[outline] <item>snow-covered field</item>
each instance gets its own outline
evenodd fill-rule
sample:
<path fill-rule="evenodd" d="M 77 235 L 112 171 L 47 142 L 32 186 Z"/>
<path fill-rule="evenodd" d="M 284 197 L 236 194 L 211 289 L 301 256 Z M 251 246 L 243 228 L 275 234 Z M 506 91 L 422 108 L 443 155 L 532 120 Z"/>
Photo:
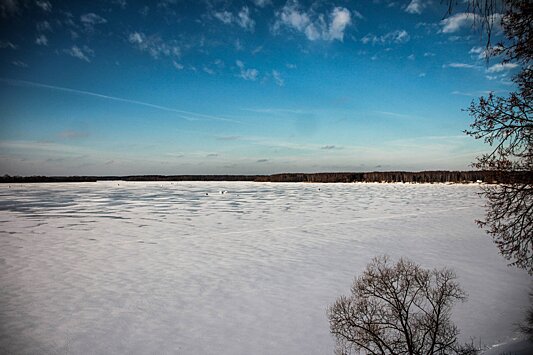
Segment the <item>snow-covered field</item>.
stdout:
<path fill-rule="evenodd" d="M 504 342 L 515 336 L 515 323 L 521 321 L 528 304 L 530 277 L 524 272 L 507 266 L 490 239 L 473 222 L 483 216 L 483 202 L 478 196 L 479 187 L 474 185 L 332 184 L 297 184 L 178 182 L 152 183 L 101 182 L 95 183 L 0 185 L 0 353 L 35 354 L 110 354 L 328 354 L 333 352 L 334 342 L 329 333 L 326 309 L 339 295 L 348 293 L 352 280 L 374 256 L 385 253 L 395 258 L 405 255 L 426 267 L 453 267 L 470 299 L 455 308 L 456 322 L 465 341 L 471 338 L 488 345 Z"/>

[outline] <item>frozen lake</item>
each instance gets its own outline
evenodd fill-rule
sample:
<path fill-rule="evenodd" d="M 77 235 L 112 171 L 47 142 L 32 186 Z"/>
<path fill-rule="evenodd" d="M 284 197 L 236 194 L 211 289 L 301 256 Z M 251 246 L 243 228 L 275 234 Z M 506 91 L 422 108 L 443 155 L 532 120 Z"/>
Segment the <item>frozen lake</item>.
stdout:
<path fill-rule="evenodd" d="M 465 341 L 473 338 L 488 345 L 508 340 L 515 335 L 515 324 L 521 320 L 528 305 L 530 278 L 527 273 L 507 266 L 489 237 L 473 221 L 483 217 L 483 201 L 478 197 L 479 187 L 474 185 L 332 184 L 296 184 L 180 182 L 169 183 L 98 182 L 94 183 L 0 185 L 0 353 L 35 354 L 156 354 L 332 354 L 335 342 L 329 333 L 326 309 L 339 295 L 348 293 L 353 279 L 374 256 L 385 253 L 394 258 L 405 256 L 427 267 L 453 267 L 459 276 L 459 282 L 469 295 L 468 301 L 454 308 L 456 322 Z"/>

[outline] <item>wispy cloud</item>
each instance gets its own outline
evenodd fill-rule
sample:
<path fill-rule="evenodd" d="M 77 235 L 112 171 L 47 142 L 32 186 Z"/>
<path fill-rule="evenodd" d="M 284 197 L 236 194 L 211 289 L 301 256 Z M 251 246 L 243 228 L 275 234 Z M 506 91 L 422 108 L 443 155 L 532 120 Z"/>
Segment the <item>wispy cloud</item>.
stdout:
<path fill-rule="evenodd" d="M 85 46 L 81 48 L 75 45 L 71 47 L 72 48 L 62 50 L 65 51 L 63 52 L 75 58 L 77 58 L 84 61 L 88 62 L 92 61 L 88 58 L 94 56 L 94 51 L 88 47 L 86 46 Z"/>
<path fill-rule="evenodd" d="M 37 45 L 46 46 L 48 45 L 48 38 L 43 34 L 41 34 L 36 37 L 35 42 Z"/>
<path fill-rule="evenodd" d="M 297 115 L 311 113 L 310 111 L 300 110 L 302 109 L 281 108 L 244 108 L 241 110 L 248 111 L 257 113 L 272 114 L 299 114 Z"/>
<path fill-rule="evenodd" d="M 127 4 L 126 0 L 114 0 L 113 3 L 117 5 L 122 9 L 125 9 Z"/>
<path fill-rule="evenodd" d="M 381 115 L 399 118 L 406 119 L 410 119 L 417 118 L 416 116 L 409 114 L 400 113 L 396 112 L 384 111 L 374 111 L 374 113 Z"/>
<path fill-rule="evenodd" d="M 479 66 L 471 64 L 463 63 L 450 63 L 446 64 L 443 64 L 442 68 L 457 68 L 474 69 L 478 69 L 479 67 Z"/>
<path fill-rule="evenodd" d="M 456 91 L 452 91 L 451 95 L 456 95 L 472 97 L 478 97 L 480 96 L 487 95 L 493 91 L 484 91 L 468 92 Z"/>
<path fill-rule="evenodd" d="M 459 31 L 464 28 L 468 28 L 478 21 L 488 21 L 490 26 L 494 26 L 495 28 L 500 27 L 501 22 L 503 15 L 499 13 L 496 13 L 490 16 L 485 19 L 481 20 L 477 14 L 473 13 L 466 13 L 458 13 L 442 20 L 440 23 L 442 33 L 454 33 Z"/>
<path fill-rule="evenodd" d="M 38 32 L 51 32 L 52 30 L 52 28 L 49 22 L 47 21 L 36 22 L 36 28 Z"/>
<path fill-rule="evenodd" d="M 85 138 L 89 136 L 89 133 L 87 132 L 71 130 L 65 130 L 58 133 L 58 136 L 63 139 L 78 139 Z"/>
<path fill-rule="evenodd" d="M 63 156 L 64 155 L 85 153 L 85 148 L 73 146 L 65 144 L 43 141 L 15 140 L 0 140 L 0 148 L 5 150 L 6 149 L 10 149 L 24 151 L 34 151 L 42 153 L 52 152 L 53 153 L 59 153 Z"/>
<path fill-rule="evenodd" d="M 498 63 L 500 64 L 495 64 L 488 68 L 487 71 L 489 73 L 499 73 L 501 72 L 510 70 L 518 67 L 518 64 L 514 63 Z"/>
<path fill-rule="evenodd" d="M 392 31 L 380 36 L 370 33 L 364 36 L 360 41 L 365 44 L 370 43 L 375 44 L 379 44 L 383 45 L 392 43 L 399 44 L 408 42 L 410 40 L 410 36 L 407 31 L 402 29 L 403 30 L 398 30 Z"/>
<path fill-rule="evenodd" d="M 432 1 L 430 0 L 411 0 L 410 2 L 405 9 L 406 13 L 417 14 L 421 14 L 426 7 L 432 3 Z"/>
<path fill-rule="evenodd" d="M 45 0 L 37 0 L 35 3 L 37 7 L 46 12 L 51 12 L 52 8 L 52 4 L 49 1 Z"/>
<path fill-rule="evenodd" d="M 465 27 L 471 26 L 475 19 L 476 14 L 470 13 L 458 13 L 444 19 L 440 22 L 442 29 L 440 30 L 444 33 L 452 33 L 456 32 Z"/>
<path fill-rule="evenodd" d="M 248 31 L 253 32 L 255 27 L 255 21 L 251 18 L 249 9 L 247 6 L 243 6 L 240 11 L 235 14 L 226 10 L 215 12 L 214 11 L 212 15 L 219 20 L 225 24 L 235 24 L 239 26 Z"/>
<path fill-rule="evenodd" d="M 107 21 L 106 19 L 94 13 L 87 13 L 80 16 L 80 20 L 84 27 L 87 32 L 93 32 L 96 25 L 104 24 L 108 22 Z"/>
<path fill-rule="evenodd" d="M 223 11 L 215 12 L 214 11 L 213 16 L 225 24 L 231 24 L 233 21 L 233 14 L 230 12 L 225 10 Z"/>
<path fill-rule="evenodd" d="M 0 49 L 8 48 L 11 49 L 17 49 L 18 47 L 11 42 L 9 41 L 4 41 L 0 40 Z"/>
<path fill-rule="evenodd" d="M 174 42 L 170 43 L 167 43 L 164 41 L 157 35 L 148 36 L 141 32 L 131 32 L 127 40 L 138 49 L 141 51 L 146 52 L 156 60 L 162 56 L 173 57 L 180 57 L 181 52 L 179 47 Z"/>
<path fill-rule="evenodd" d="M 12 61 L 12 65 L 22 68 L 26 68 L 28 67 L 27 63 L 24 62 L 19 60 L 14 60 L 16 61 Z"/>
<path fill-rule="evenodd" d="M 254 0 L 254 4 L 259 7 L 264 7 L 272 4 L 272 1 L 270 0 Z"/>
<path fill-rule="evenodd" d="M 239 140 L 242 138 L 239 136 L 218 136 L 214 139 L 221 141 L 234 141 Z"/>
<path fill-rule="evenodd" d="M 240 74 L 239 76 L 245 80 L 249 80 L 254 81 L 256 80 L 259 74 L 258 70 L 257 69 L 249 68 L 245 68 L 245 66 L 243 62 L 237 59 L 236 64 L 240 70 Z"/>
<path fill-rule="evenodd" d="M 239 26 L 245 29 L 254 32 L 255 22 L 250 16 L 250 12 L 247 6 L 245 6 L 238 12 L 236 21 Z"/>
<path fill-rule="evenodd" d="M 272 75 L 276 84 L 279 86 L 284 86 L 284 80 L 279 72 L 275 70 L 273 70 L 272 73 Z"/>
<path fill-rule="evenodd" d="M 180 117 L 187 120 L 193 120 L 204 119 L 229 122 L 240 123 L 239 121 L 224 118 L 200 113 L 177 109 L 145 102 L 112 96 L 81 90 L 33 82 L 13 79 L 0 78 L 0 81 L 9 85 L 20 86 L 27 86 L 48 89 L 77 94 L 95 97 L 108 100 L 133 104 L 147 107 L 159 110 L 176 113 Z"/>
<path fill-rule="evenodd" d="M 312 10 L 307 11 L 303 9 L 297 0 L 293 0 L 287 2 L 282 9 L 276 12 L 276 20 L 272 28 L 275 33 L 279 32 L 283 27 L 303 33 L 311 41 L 321 40 L 330 41 L 336 40 L 343 41 L 346 28 L 352 23 L 352 16 L 350 11 L 343 7 L 335 7 L 328 16 L 324 14 L 317 14 Z"/>
<path fill-rule="evenodd" d="M 204 72 L 210 75 L 214 75 L 215 73 L 215 71 L 213 69 L 206 66 L 205 65 L 202 69 Z"/>

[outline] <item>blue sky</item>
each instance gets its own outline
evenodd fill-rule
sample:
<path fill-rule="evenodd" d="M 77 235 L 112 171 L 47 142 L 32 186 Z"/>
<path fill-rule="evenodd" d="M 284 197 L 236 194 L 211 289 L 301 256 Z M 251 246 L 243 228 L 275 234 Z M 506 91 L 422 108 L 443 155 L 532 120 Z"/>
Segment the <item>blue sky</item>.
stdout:
<path fill-rule="evenodd" d="M 446 18 L 446 8 L 439 0 L 377 1 L 268 1 L 164 0 L 147 2 L 128 0 L 104 1 L 0 0 L 0 174 L 18 175 L 229 174 L 263 174 L 286 172 L 464 169 L 487 147 L 462 133 L 471 120 L 462 110 L 476 97 L 490 91 L 504 93 L 513 90 L 509 79 L 515 69 L 513 64 L 501 65 L 496 61 L 484 62 L 481 34 L 472 30 L 473 17 L 460 9 Z"/>

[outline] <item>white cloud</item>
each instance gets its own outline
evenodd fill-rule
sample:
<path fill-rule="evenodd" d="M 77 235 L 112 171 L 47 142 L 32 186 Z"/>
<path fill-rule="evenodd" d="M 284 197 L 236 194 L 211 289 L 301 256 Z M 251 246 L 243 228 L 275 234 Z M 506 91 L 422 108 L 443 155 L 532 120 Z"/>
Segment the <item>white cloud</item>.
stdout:
<path fill-rule="evenodd" d="M 432 1 L 430 0 L 411 0 L 411 1 L 405 9 L 406 12 L 413 14 L 421 14 L 424 9 L 425 8 L 429 5 L 430 5 Z"/>
<path fill-rule="evenodd" d="M 80 18 L 81 22 L 85 24 L 92 25 L 107 23 L 106 19 L 94 13 L 88 13 L 80 16 Z"/>
<path fill-rule="evenodd" d="M 404 30 L 396 30 L 391 32 L 390 32 L 380 36 L 377 36 L 373 34 L 368 34 L 361 39 L 362 43 L 367 44 L 367 43 L 378 44 L 382 44 L 382 45 L 386 44 L 397 43 L 395 44 L 405 43 L 410 40 L 410 36 L 408 32 Z"/>
<path fill-rule="evenodd" d="M 480 21 L 488 21 L 493 28 L 494 32 L 500 28 L 503 15 L 499 13 L 496 13 L 481 20 L 477 14 L 471 13 L 458 13 L 445 19 L 440 22 L 441 28 L 442 26 L 441 33 L 454 33 L 458 31 L 463 28 L 472 26 L 475 22 Z"/>
<path fill-rule="evenodd" d="M 184 67 L 182 64 L 175 61 L 173 61 L 173 65 L 177 70 L 181 70 L 185 68 Z"/>
<path fill-rule="evenodd" d="M 128 39 L 131 44 L 141 51 L 146 52 L 152 57 L 156 60 L 162 56 L 173 57 L 180 57 L 181 52 L 179 47 L 172 43 L 166 43 L 158 36 L 147 36 L 141 32 L 134 32 L 129 35 Z"/>
<path fill-rule="evenodd" d="M 514 63 L 499 63 L 501 64 L 497 64 L 493 65 L 487 69 L 487 72 L 490 73 L 498 73 L 516 68 L 517 66 L 518 68 L 518 64 Z"/>
<path fill-rule="evenodd" d="M 424 57 L 431 57 L 435 56 L 435 53 L 429 52 L 425 52 L 424 55 Z"/>
<path fill-rule="evenodd" d="M 257 69 L 245 68 L 243 61 L 237 60 L 236 63 L 240 70 L 240 74 L 239 76 L 245 80 L 249 80 L 254 81 L 256 80 L 259 74 L 258 70 Z"/>
<path fill-rule="evenodd" d="M 264 7 L 271 4 L 272 3 L 271 0 L 254 0 L 254 4 L 259 7 Z"/>
<path fill-rule="evenodd" d="M 332 40 L 336 39 L 341 41 L 343 40 L 345 28 L 351 23 L 351 16 L 349 11 L 345 8 L 339 7 L 335 7 L 331 15 L 331 23 L 329 29 L 329 38 Z"/>
<path fill-rule="evenodd" d="M 203 69 L 204 72 L 210 75 L 214 75 L 215 73 L 216 72 L 212 69 L 206 66 L 204 66 Z"/>
<path fill-rule="evenodd" d="M 235 41 L 234 46 L 237 51 L 241 51 L 244 50 L 244 47 L 239 39 L 237 38 Z"/>
<path fill-rule="evenodd" d="M 497 46 L 487 48 L 483 47 L 476 46 L 470 49 L 469 54 L 470 54 L 474 57 L 481 60 L 485 60 L 492 56 L 495 56 L 500 53 L 500 52 L 503 48 L 501 46 L 495 45 Z"/>
<path fill-rule="evenodd" d="M 231 12 L 225 11 L 221 11 L 223 12 L 216 12 L 212 15 L 221 21 L 226 24 L 231 24 L 233 20 L 233 15 Z"/>
<path fill-rule="evenodd" d="M 138 44 L 139 45 L 143 43 L 144 39 L 144 34 L 137 32 L 133 32 L 135 33 L 131 33 L 129 37 L 129 42 L 134 44 Z"/>
<path fill-rule="evenodd" d="M 477 66 L 475 65 L 464 63 L 448 63 L 450 64 L 445 64 L 444 63 L 443 68 L 465 68 L 469 69 L 473 68 L 477 68 Z"/>
<path fill-rule="evenodd" d="M 276 84 L 279 86 L 284 86 L 284 81 L 279 72 L 275 70 L 273 70 L 272 73 L 272 75 Z"/>
<path fill-rule="evenodd" d="M 39 0 L 35 2 L 36 5 L 44 11 L 49 12 L 51 11 L 52 7 L 51 3 L 49 1 L 45 0 Z"/>
<path fill-rule="evenodd" d="M 440 23 L 442 27 L 442 33 L 453 33 L 458 31 L 464 27 L 471 26 L 475 19 L 476 14 L 470 13 L 458 13 L 454 15 L 442 20 Z"/>
<path fill-rule="evenodd" d="M 13 42 L 5 41 L 1 41 L 0 39 L 0 49 L 8 48 L 13 49 L 17 49 L 17 46 L 12 43 Z"/>
<path fill-rule="evenodd" d="M 118 5 L 118 6 L 122 8 L 120 9 L 125 9 L 127 4 L 126 0 L 114 0 L 113 3 Z"/>
<path fill-rule="evenodd" d="M 237 24 L 243 28 L 252 32 L 253 32 L 255 26 L 255 22 L 250 16 L 249 10 L 247 6 L 244 6 L 238 14 L 236 20 Z"/>
<path fill-rule="evenodd" d="M 38 32 L 47 32 L 45 31 L 51 32 L 52 30 L 52 28 L 49 22 L 47 21 L 44 21 L 36 23 L 36 28 Z"/>
<path fill-rule="evenodd" d="M 27 68 L 28 66 L 25 62 L 18 60 L 14 60 L 16 61 L 12 61 L 12 65 L 23 68 Z"/>
<path fill-rule="evenodd" d="M 106 19 L 94 13 L 88 13 L 80 16 L 80 20 L 84 26 L 87 32 L 88 31 L 93 31 L 95 25 L 103 24 L 108 23 Z"/>
<path fill-rule="evenodd" d="M 37 36 L 35 42 L 38 45 L 42 45 L 46 46 L 48 45 L 48 41 L 47 37 L 43 34 Z"/>
<path fill-rule="evenodd" d="M 385 42 L 390 41 L 394 42 L 395 43 L 404 43 L 410 40 L 410 37 L 407 31 L 403 30 L 398 30 L 389 33 L 385 35 L 384 40 L 385 38 Z"/>
<path fill-rule="evenodd" d="M 93 56 L 94 55 L 94 51 L 88 47 L 86 45 L 82 48 L 79 47 L 75 45 L 70 48 L 64 50 L 65 53 L 71 56 L 87 62 L 91 62 L 89 56 Z"/>
<path fill-rule="evenodd" d="M 293 0 L 287 2 L 281 10 L 276 12 L 276 20 L 272 28 L 274 32 L 278 32 L 283 26 L 302 33 L 311 41 L 320 40 L 330 41 L 337 40 L 342 41 L 344 37 L 345 28 L 351 24 L 351 14 L 349 10 L 343 7 L 335 7 L 329 16 L 329 22 L 327 22 L 325 14 L 315 14 L 313 10 L 307 11 L 303 10 L 297 0 Z M 356 16 L 361 16 L 358 12 Z"/>
<path fill-rule="evenodd" d="M 225 24 L 232 24 L 234 23 L 246 30 L 253 32 L 255 27 L 255 22 L 250 16 L 250 12 L 248 6 L 243 6 L 241 10 L 235 15 L 228 11 L 214 12 L 213 16 Z"/>
<path fill-rule="evenodd" d="M 410 60 L 415 60 L 416 58 L 417 57 L 413 54 L 409 55 L 407 58 Z"/>
<path fill-rule="evenodd" d="M 483 53 L 485 49 L 482 47 L 476 46 L 474 47 L 469 50 L 469 54 L 479 54 Z"/>

